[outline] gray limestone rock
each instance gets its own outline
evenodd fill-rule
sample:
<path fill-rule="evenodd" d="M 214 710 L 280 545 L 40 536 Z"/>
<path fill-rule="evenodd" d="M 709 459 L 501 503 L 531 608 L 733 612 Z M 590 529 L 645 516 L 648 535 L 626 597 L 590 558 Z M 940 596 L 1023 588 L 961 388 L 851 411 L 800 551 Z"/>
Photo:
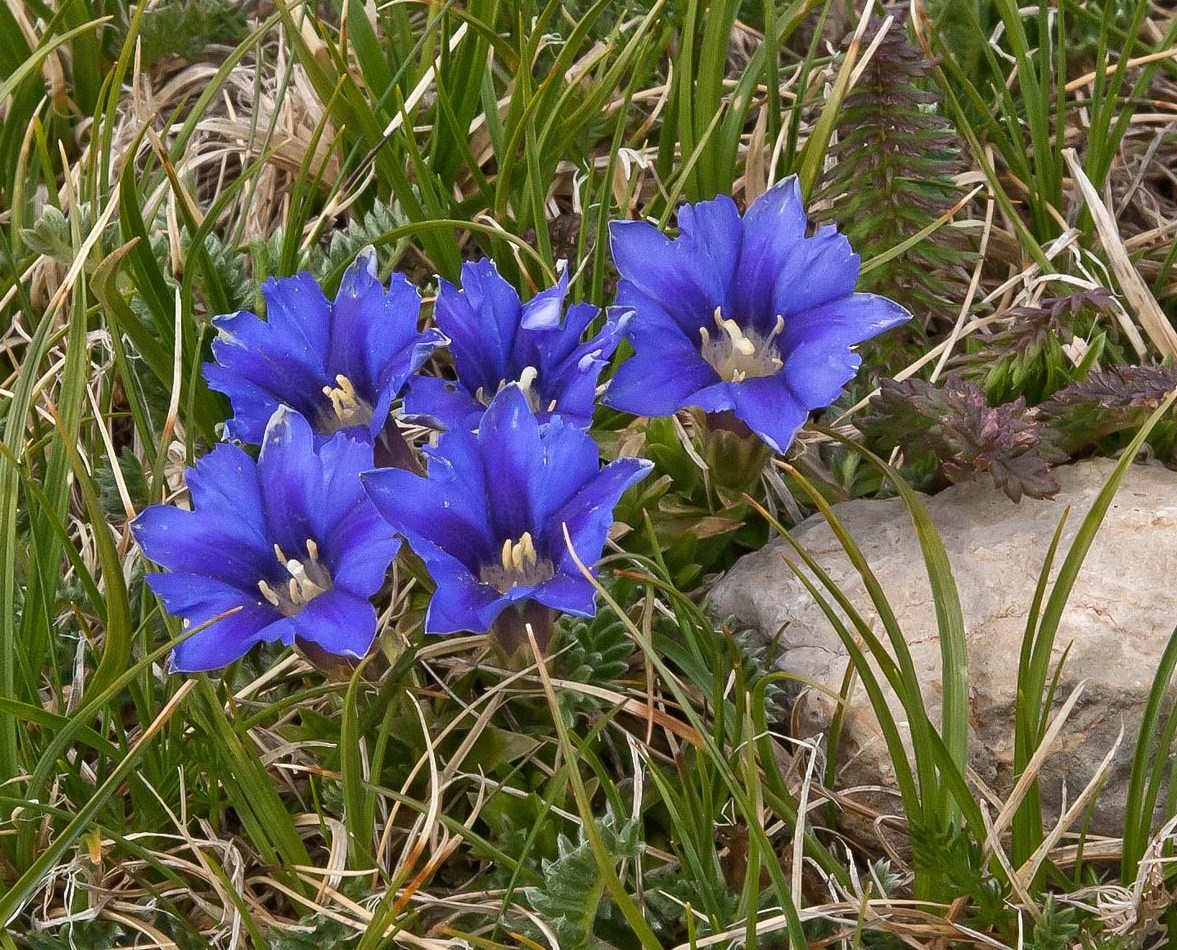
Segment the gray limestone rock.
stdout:
<path fill-rule="evenodd" d="M 1043 800 L 1052 811 L 1079 795 L 1124 727 L 1124 738 L 1096 809 L 1092 830 L 1117 834 L 1121 825 L 1129 765 L 1146 698 L 1159 660 L 1177 621 L 1177 474 L 1159 465 L 1132 464 L 1082 568 L 1057 634 L 1055 660 L 1069 647 L 1057 694 L 1061 702 L 1085 679 L 1086 686 L 1042 775 Z M 1025 499 L 1016 505 L 989 484 L 956 485 L 925 501 L 945 545 L 959 590 L 967 638 L 971 712 L 970 761 L 983 781 L 1003 797 L 1012 787 L 1014 701 L 1018 662 L 1029 606 L 1052 535 L 1067 505 L 1072 508 L 1055 563 L 1056 572 L 1075 533 L 1115 463 L 1104 458 L 1056 469 L 1062 491 L 1054 502 Z M 709 595 L 712 614 L 755 629 L 764 640 L 777 642 L 777 666 L 840 690 L 849 659 L 840 639 L 784 559 L 794 552 L 779 538 L 740 561 Z M 929 582 L 910 517 L 901 499 L 847 501 L 834 509 L 874 569 L 908 641 L 934 722 L 939 720 L 941 683 L 938 630 Z M 892 784 L 894 772 L 863 688 L 854 687 L 839 752 L 839 787 Z M 820 563 L 880 636 L 883 632 L 860 578 L 820 515 L 795 528 L 793 534 Z M 818 735 L 828 727 L 835 703 L 812 689 L 800 694 L 795 713 L 805 735 Z"/>

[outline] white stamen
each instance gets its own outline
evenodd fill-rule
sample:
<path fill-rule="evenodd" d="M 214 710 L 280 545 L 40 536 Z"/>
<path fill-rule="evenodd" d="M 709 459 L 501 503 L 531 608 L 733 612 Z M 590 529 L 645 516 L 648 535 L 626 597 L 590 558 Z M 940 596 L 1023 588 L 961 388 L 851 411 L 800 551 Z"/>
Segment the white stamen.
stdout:
<path fill-rule="evenodd" d="M 319 560 L 319 549 L 317 544 L 313 539 L 307 538 L 306 545 L 310 560 L 315 561 Z"/>
<path fill-rule="evenodd" d="M 518 381 L 518 385 L 523 392 L 527 394 L 538 375 L 538 370 L 534 367 L 526 365 L 520 373 Z"/>
<path fill-rule="evenodd" d="M 766 341 L 766 346 L 772 342 L 772 340 L 782 332 L 786 324 L 785 319 L 783 315 L 777 315 L 774 327 Z"/>
<path fill-rule="evenodd" d="M 259 580 L 257 585 L 262 595 L 269 603 L 275 607 L 279 607 L 280 603 L 279 598 L 270 585 L 264 580 Z"/>
<path fill-rule="evenodd" d="M 360 400 L 352 383 L 344 374 L 338 374 L 335 378 L 337 387 L 323 386 L 322 392 L 331 402 L 333 410 L 340 421 L 349 422 L 356 416 L 360 409 Z"/>
<path fill-rule="evenodd" d="M 734 320 L 724 318 L 721 309 L 717 307 L 713 314 L 716 327 L 721 331 L 722 336 L 714 340 L 706 327 L 699 328 L 702 344 L 700 353 L 722 378 L 732 383 L 741 383 L 750 378 L 756 378 L 777 373 L 782 366 L 783 362 L 773 342 L 785 327 L 784 315 L 778 315 L 773 328 L 765 338 L 753 327 L 746 330 Z"/>

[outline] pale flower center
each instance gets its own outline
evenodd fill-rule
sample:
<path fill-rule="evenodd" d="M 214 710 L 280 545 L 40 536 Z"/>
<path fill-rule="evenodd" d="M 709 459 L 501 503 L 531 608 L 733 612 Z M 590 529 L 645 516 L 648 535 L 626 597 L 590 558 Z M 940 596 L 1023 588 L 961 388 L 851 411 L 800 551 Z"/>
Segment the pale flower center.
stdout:
<path fill-rule="evenodd" d="M 330 434 L 343 428 L 368 425 L 372 418 L 372 407 L 356 393 L 353 383 L 342 373 L 335 377 L 336 387 L 324 386 L 321 393 L 329 399 L 331 406 L 331 413 L 324 412 L 321 416 L 323 427 Z"/>
<path fill-rule="evenodd" d="M 784 365 L 774 342 L 785 326 L 784 316 L 778 315 L 773 330 L 765 337 L 753 329 L 743 329 L 733 320 L 724 318 L 718 306 L 713 315 L 719 334 L 713 339 L 707 328 L 702 326 L 699 331 L 702 340 L 701 355 L 725 381 L 738 383 L 746 379 L 776 375 Z"/>
<path fill-rule="evenodd" d="M 539 391 L 532 387 L 539 375 L 537 368 L 527 365 L 520 373 L 517 381 L 501 380 L 495 394 L 491 394 L 491 398 L 511 382 L 515 382 L 526 397 L 532 412 L 538 412 L 545 409 L 540 402 L 541 397 Z M 489 405 L 490 399 L 487 395 L 484 387 L 480 387 L 475 393 L 475 399 L 483 406 Z M 546 409 L 548 413 L 556 410 L 557 400 L 551 400 Z"/>
<path fill-rule="evenodd" d="M 499 564 L 484 565 L 479 572 L 480 580 L 504 593 L 517 586 L 534 586 L 554 576 L 555 570 L 551 560 L 539 558 L 530 532 L 524 532 L 518 540 L 506 539 L 502 546 Z"/>
<path fill-rule="evenodd" d="M 307 557 L 303 560 L 287 557 L 279 545 L 274 545 L 275 558 L 289 575 L 288 581 L 274 586 L 264 579 L 258 581 L 257 586 L 265 600 L 287 617 L 297 613 L 311 600 L 334 586 L 329 572 L 320 562 L 318 544 L 312 539 L 306 539 Z"/>

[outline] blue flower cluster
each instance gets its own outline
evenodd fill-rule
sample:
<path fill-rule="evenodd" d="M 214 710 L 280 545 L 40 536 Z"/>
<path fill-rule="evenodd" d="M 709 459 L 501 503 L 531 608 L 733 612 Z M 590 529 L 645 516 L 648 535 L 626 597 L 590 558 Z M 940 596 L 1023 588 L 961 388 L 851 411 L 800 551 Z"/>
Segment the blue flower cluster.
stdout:
<path fill-rule="evenodd" d="M 220 444 L 186 473 L 192 510 L 156 504 L 133 521 L 133 533 L 146 556 L 167 570 L 146 578 L 168 612 L 202 628 L 176 646 L 172 667 L 188 673 L 224 667 L 260 642 L 296 643 L 340 656 L 362 657 L 378 629 L 374 598 L 403 540 L 425 564 L 436 585 L 423 626 L 428 634 L 494 631 L 508 653 L 519 646 L 528 623 L 543 631 L 559 613 L 592 616 L 595 590 L 578 566 L 599 561 L 620 495 L 650 472 L 650 462 L 624 457 L 603 465 L 589 431 L 604 369 L 625 337 L 635 350 L 604 389 L 604 403 L 641 416 L 667 415 L 687 406 L 735 415 L 772 448 L 783 452 L 810 411 L 832 403 L 859 365 L 850 347 L 909 318 L 889 299 L 854 292 L 859 263 L 845 239 L 827 227 L 810 236 L 796 181 L 789 179 L 758 198 L 742 218 L 729 197 L 680 208 L 676 240 L 644 222 L 612 222 L 610 243 L 621 279 L 615 307 L 565 306 L 569 275 L 524 303 L 489 259 L 463 265 L 460 287 L 442 280 L 433 311 L 435 327 L 418 330 L 420 296 L 402 274 L 381 285 L 372 248 L 360 253 L 331 302 L 309 274 L 268 280 L 262 287 L 266 319 L 245 311 L 214 319 L 218 333 L 204 377 L 232 403 L 226 432 L 233 441 L 261 446 L 256 459 L 236 444 Z M 442 431 L 434 446 L 423 448 L 424 474 L 390 465 L 380 446 L 403 439 L 392 409 L 403 396 L 402 415 Z M 419 373 L 432 354 L 449 347 L 453 379 Z"/>

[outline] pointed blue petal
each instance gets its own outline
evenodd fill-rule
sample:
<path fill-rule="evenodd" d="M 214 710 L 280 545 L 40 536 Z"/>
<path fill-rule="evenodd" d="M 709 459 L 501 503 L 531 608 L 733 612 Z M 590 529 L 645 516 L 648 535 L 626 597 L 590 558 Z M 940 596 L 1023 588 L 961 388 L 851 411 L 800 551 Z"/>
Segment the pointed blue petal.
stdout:
<path fill-rule="evenodd" d="M 387 522 L 369 502 L 358 508 L 350 515 L 336 524 L 321 546 L 329 565 L 334 585 L 363 597 L 373 597 L 383 584 L 389 567 L 399 550 L 400 542 Z"/>
<path fill-rule="evenodd" d="M 460 427 L 475 429 L 484 409 L 460 383 L 429 376 L 415 376 L 409 382 L 404 401 L 403 413 L 406 418 L 441 429 Z"/>
<path fill-rule="evenodd" d="M 485 473 L 484 481 L 492 536 L 501 539 L 517 539 L 537 523 L 537 511 L 540 505 L 539 488 L 542 466 L 537 465 L 535 454 L 539 444 L 539 424 L 521 390 L 511 384 L 497 394 L 483 416 L 478 430 L 478 446 Z"/>
<path fill-rule="evenodd" d="M 205 672 L 221 668 L 241 658 L 257 643 L 281 641 L 287 643 L 292 641 L 292 631 L 286 618 L 279 618 L 275 612 L 254 607 L 248 607 L 235 614 L 224 618 L 178 644 L 172 654 L 171 665 L 172 671 L 186 673 Z"/>
<path fill-rule="evenodd" d="M 533 599 L 558 611 L 580 617 L 593 617 L 596 612 L 596 591 L 591 582 L 587 579 L 574 567 L 576 574 L 568 573 L 558 574 L 534 588 L 531 595 Z"/>
<path fill-rule="evenodd" d="M 187 572 L 171 573 L 150 573 L 145 575 L 146 583 L 159 598 L 170 615 L 180 617 L 195 626 L 236 607 L 256 608 L 272 615 L 266 623 L 279 619 L 280 614 L 262 598 L 257 586 L 247 587 L 249 581 L 244 578 L 238 583 L 217 580 L 206 575 Z"/>
<path fill-rule="evenodd" d="M 778 375 L 747 380 L 739 384 L 730 384 L 734 413 L 776 451 L 785 452 L 797 431 L 808 417 L 808 407 L 798 399 L 787 380 L 791 378 L 787 370 Z"/>
<path fill-rule="evenodd" d="M 621 365 L 610 382 L 602 400 L 607 405 L 636 415 L 653 416 L 671 415 L 679 409 L 694 404 L 696 395 L 719 380 L 718 374 L 689 343 L 680 339 L 673 347 L 662 350 L 646 346 Z"/>
<path fill-rule="evenodd" d="M 241 528 L 250 532 L 258 548 L 265 549 L 268 545 L 268 530 L 255 461 L 237 446 L 222 444 L 214 447 L 208 454 L 197 460 L 194 466 L 186 472 L 185 482 L 190 494 L 193 506 L 198 512 L 223 513 L 238 521 Z"/>
<path fill-rule="evenodd" d="M 266 317 L 273 352 L 290 352 L 298 354 L 298 360 L 305 365 L 322 367 L 328 347 L 330 322 L 330 305 L 317 281 L 309 273 L 303 272 L 291 277 L 271 278 L 262 283 L 261 293 L 266 303 Z"/>
<path fill-rule="evenodd" d="M 795 245 L 785 268 L 778 277 L 773 294 L 773 311 L 763 317 L 770 326 L 777 314 L 789 317 L 851 295 L 858 279 L 860 259 L 853 251 L 847 239 L 830 226 L 820 228 L 816 235 Z"/>
<path fill-rule="evenodd" d="M 311 641 L 331 654 L 360 658 L 368 652 L 375 636 L 377 621 L 376 611 L 369 600 L 337 588 L 318 595 L 308 602 L 300 611 L 289 618 L 297 636 L 301 639 Z"/>
<path fill-rule="evenodd" d="M 561 272 L 557 284 L 542 291 L 521 306 L 519 321 L 521 327 L 526 330 L 546 330 L 559 329 L 562 323 L 563 305 L 568 288 L 569 276 L 566 266 Z"/>
<path fill-rule="evenodd" d="M 487 520 L 485 495 L 477 484 L 471 485 L 456 478 L 447 461 L 435 458 L 430 461 L 428 479 L 400 469 L 378 469 L 364 473 L 361 477 L 363 486 L 379 512 L 395 533 L 402 535 L 417 554 L 424 557 L 420 549 L 424 540 L 475 570 L 503 541 L 491 537 Z"/>
<path fill-rule="evenodd" d="M 555 511 L 559 510 L 599 473 L 600 466 L 599 449 L 596 441 L 579 426 L 560 417 L 553 419 L 540 435 L 542 443 L 542 457 L 535 460 L 536 468 L 543 468 L 539 473 L 532 524 L 528 526 L 534 536 L 536 528 L 546 523 Z M 550 556 L 551 552 L 541 549 L 541 555 Z M 536 537 L 536 544 L 540 544 L 540 538 Z"/>
<path fill-rule="evenodd" d="M 500 382 L 509 377 L 510 359 L 519 325 L 521 307 L 517 292 L 501 277 L 492 261 L 484 260 L 463 264 L 461 289 L 442 280 L 435 306 L 435 321 L 443 333 L 449 338 L 457 375 L 472 393 L 482 387 L 488 395 L 495 392 Z"/>
<path fill-rule="evenodd" d="M 164 505 L 154 505 L 142 511 L 132 524 L 133 535 L 146 557 L 169 570 L 199 574 L 231 584 L 248 584 L 267 576 L 273 565 L 273 556 L 268 547 L 261 544 L 248 524 L 236 518 L 232 511 L 187 511 Z"/>
<path fill-rule="evenodd" d="M 323 465 L 315 450 L 315 439 L 309 424 L 301 414 L 281 406 L 275 413 L 266 429 L 258 462 L 258 469 L 266 512 L 273 538 L 290 557 L 302 550 L 308 538 L 318 540 L 319 528 L 318 510 L 323 503 L 322 490 L 324 482 Z"/>
<path fill-rule="evenodd" d="M 780 276 L 788 267 L 792 253 L 805 236 L 806 220 L 799 183 L 795 176 L 791 176 L 767 191 L 752 203 L 743 218 L 743 238 L 729 305 L 725 309 L 725 315 L 736 319 L 745 325 L 752 325 L 762 333 L 768 332 L 775 321 L 773 292 Z"/>
<path fill-rule="evenodd" d="M 904 323 L 911 318 L 910 312 L 890 299 L 872 294 L 856 293 L 820 307 L 789 316 L 779 339 L 783 352 L 788 353 L 805 343 L 818 343 L 831 349 L 845 348 L 864 341 Z"/>
<path fill-rule="evenodd" d="M 566 528 L 576 554 L 587 567 L 592 567 L 600 557 L 609 530 L 613 522 L 613 511 L 624 491 L 648 475 L 653 466 L 649 461 L 632 458 L 621 458 L 607 465 L 547 520 L 543 538 L 544 549 L 557 555 L 556 566 L 558 574 L 581 576 L 569 551 L 565 536 Z"/>

